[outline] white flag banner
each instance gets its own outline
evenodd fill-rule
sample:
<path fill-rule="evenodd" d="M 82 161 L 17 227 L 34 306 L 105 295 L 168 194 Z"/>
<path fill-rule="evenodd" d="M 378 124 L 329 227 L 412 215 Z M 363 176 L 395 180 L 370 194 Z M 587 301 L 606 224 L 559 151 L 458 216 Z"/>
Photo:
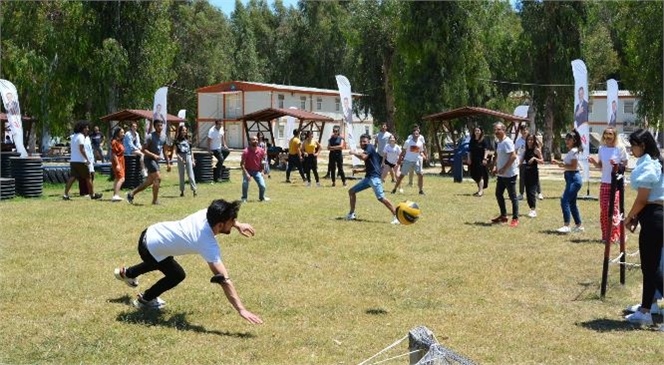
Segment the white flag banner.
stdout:
<path fill-rule="evenodd" d="M 168 129 L 167 116 L 167 99 L 168 87 L 161 87 L 156 91 L 154 95 L 153 114 L 152 118 L 153 122 L 156 120 L 161 120 L 164 124 L 161 135 L 165 137 Z M 152 128 L 149 129 L 152 130 Z"/>
<path fill-rule="evenodd" d="M 607 82 L 607 119 L 608 125 L 615 128 L 618 123 L 617 109 L 618 111 L 618 92 L 619 90 L 617 81 L 614 79 L 608 79 Z"/>
<path fill-rule="evenodd" d="M 27 152 L 24 146 L 23 139 L 23 132 L 19 101 L 16 87 L 10 82 L 8 80 L 0 79 L 0 92 L 8 120 L 8 124 L 13 141 L 18 153 L 19 152 L 21 157 L 27 157 Z"/>
<path fill-rule="evenodd" d="M 580 133 L 583 149 L 582 153 L 578 157 L 583 169 L 582 175 L 585 183 L 589 178 L 589 164 L 588 160 L 589 152 L 589 131 L 588 88 L 587 83 L 588 75 L 585 63 L 578 59 L 571 62 L 572 69 L 575 82 L 574 105 L 574 127 Z"/>
<path fill-rule="evenodd" d="M 349 81 L 344 75 L 335 75 L 342 103 L 343 118 L 346 132 L 345 138 L 348 146 L 351 151 L 356 151 L 357 146 L 352 124 L 353 120 L 352 98 L 351 91 L 351 86 Z M 362 161 L 353 155 L 352 161 L 353 165 L 361 165 Z"/>
<path fill-rule="evenodd" d="M 293 136 L 293 131 L 295 128 L 295 118 L 289 115 L 286 119 L 285 133 L 284 137 L 285 143 L 285 148 L 288 148 L 288 142 Z M 297 109 L 296 107 L 292 106 L 288 109 Z"/>

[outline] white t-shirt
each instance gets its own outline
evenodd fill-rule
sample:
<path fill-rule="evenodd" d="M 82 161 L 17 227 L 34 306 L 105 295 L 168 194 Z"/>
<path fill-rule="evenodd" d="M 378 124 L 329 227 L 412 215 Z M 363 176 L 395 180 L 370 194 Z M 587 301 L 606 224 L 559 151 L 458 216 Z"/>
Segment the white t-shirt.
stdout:
<path fill-rule="evenodd" d="M 424 146 L 425 142 L 424 137 L 420 135 L 417 140 L 418 141 L 413 141 L 412 136 L 405 142 L 403 148 L 406 152 L 404 158 L 405 161 L 416 162 L 420 162 L 421 154 L 424 150 Z"/>
<path fill-rule="evenodd" d="M 89 170 L 89 172 L 94 173 L 94 161 L 95 161 L 93 149 L 92 148 L 91 139 L 89 136 L 85 136 L 84 141 L 84 149 L 86 153 L 87 157 L 90 162 L 88 166 Z"/>
<path fill-rule="evenodd" d="M 83 155 L 80 150 L 80 146 L 85 146 L 85 136 L 81 133 L 76 133 L 71 136 L 71 155 L 70 162 L 80 162 L 85 163 L 87 158 Z"/>
<path fill-rule="evenodd" d="M 402 150 L 400 146 L 396 144 L 392 147 L 389 143 L 384 147 L 383 152 L 386 161 L 392 164 L 396 164 L 400 155 Z"/>
<path fill-rule="evenodd" d="M 376 136 L 376 141 L 377 143 L 376 150 L 382 155 L 385 148 L 389 143 L 389 140 L 392 135 L 390 132 L 386 131 L 384 132 L 378 132 Z"/>
<path fill-rule="evenodd" d="M 611 163 L 612 158 L 616 163 L 626 162 L 628 158 L 626 150 L 624 147 L 617 147 L 599 146 L 598 157 L 602 164 L 602 170 L 601 183 L 611 183 L 611 173 L 613 167 Z"/>
<path fill-rule="evenodd" d="M 503 168 L 510 158 L 511 154 L 515 152 L 515 147 L 513 142 L 509 137 L 505 137 L 502 141 L 498 142 L 496 146 L 496 153 L 497 157 L 496 162 L 496 167 L 499 169 Z M 498 176 L 507 178 L 512 177 L 517 175 L 519 170 L 518 167 L 518 158 L 514 160 L 511 166 L 507 167 L 503 173 L 498 175 Z"/>
<path fill-rule="evenodd" d="M 577 147 L 573 147 L 575 148 L 570 149 L 563 160 L 564 164 L 570 165 L 574 159 L 578 161 L 578 158 L 579 152 Z M 577 161 L 577 172 L 579 169 L 579 165 Z"/>
<path fill-rule="evenodd" d="M 525 152 L 526 144 L 526 140 L 521 136 L 523 135 L 519 135 L 515 141 L 514 144 L 515 150 L 517 151 L 518 161 L 522 161 Z"/>
<path fill-rule="evenodd" d="M 210 141 L 210 150 L 220 150 L 222 147 L 222 141 L 224 134 L 224 129 L 222 125 L 218 131 L 215 125 L 209 130 L 208 134 L 208 138 L 212 141 Z"/>
<path fill-rule="evenodd" d="M 199 254 L 208 262 L 221 262 L 221 253 L 213 232 L 207 220 L 206 214 L 207 210 L 203 209 L 179 221 L 162 222 L 152 225 L 147 229 L 145 237 L 147 248 L 154 258 L 159 262 L 170 256 L 175 256 L 191 254 Z"/>

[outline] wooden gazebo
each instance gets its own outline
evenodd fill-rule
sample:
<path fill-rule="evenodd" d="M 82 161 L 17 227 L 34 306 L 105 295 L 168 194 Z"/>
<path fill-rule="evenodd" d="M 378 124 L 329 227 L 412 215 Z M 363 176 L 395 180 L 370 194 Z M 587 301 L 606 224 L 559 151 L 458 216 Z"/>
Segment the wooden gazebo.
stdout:
<path fill-rule="evenodd" d="M 271 143 L 275 146 L 274 135 L 270 121 L 286 116 L 290 116 L 299 120 L 298 130 L 302 131 L 307 129 L 318 132 L 319 144 L 322 138 L 322 134 L 326 122 L 331 122 L 335 119 L 299 109 L 266 108 L 258 111 L 247 114 L 241 117 L 246 135 L 248 141 L 250 134 L 260 132 L 264 135 L 269 132 Z"/>
<path fill-rule="evenodd" d="M 480 115 L 490 116 L 510 122 L 508 127 L 510 128 L 514 122 L 529 121 L 528 119 L 507 113 L 480 107 L 467 107 L 469 106 L 441 112 L 422 117 L 422 119 L 426 121 L 435 122 L 434 127 L 435 135 L 437 136 L 442 125 L 451 131 L 452 129 L 448 121 L 455 119 Z M 441 161 L 441 166 L 443 166 L 443 172 L 444 174 L 443 152 L 439 141 L 436 137 L 436 148 Z"/>

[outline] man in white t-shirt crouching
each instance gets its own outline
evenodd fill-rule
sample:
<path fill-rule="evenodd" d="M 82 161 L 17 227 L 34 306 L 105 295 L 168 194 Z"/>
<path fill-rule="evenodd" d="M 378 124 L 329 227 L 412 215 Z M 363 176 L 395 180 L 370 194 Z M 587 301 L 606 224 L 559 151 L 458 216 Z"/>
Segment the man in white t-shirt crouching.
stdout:
<path fill-rule="evenodd" d="M 219 199 L 213 201 L 208 208 L 194 213 L 179 221 L 162 222 L 151 225 L 141 233 L 138 243 L 138 252 L 142 260 L 139 264 L 127 268 L 123 267 L 115 268 L 115 277 L 131 287 L 138 287 L 138 276 L 156 270 L 161 271 L 165 276 L 132 301 L 135 307 L 159 309 L 165 306 L 165 302 L 159 298 L 161 294 L 173 288 L 185 279 L 186 275 L 182 267 L 175 261 L 174 256 L 198 254 L 204 258 L 213 274 L 211 282 L 220 284 L 227 299 L 238 312 L 241 317 L 253 324 L 263 323 L 262 319 L 244 307 L 221 259 L 221 252 L 215 236 L 219 234 L 230 234 L 232 228 L 236 228 L 241 235 L 249 237 L 256 233 L 251 225 L 237 221 L 237 216 L 241 205 L 240 201 L 229 202 Z"/>

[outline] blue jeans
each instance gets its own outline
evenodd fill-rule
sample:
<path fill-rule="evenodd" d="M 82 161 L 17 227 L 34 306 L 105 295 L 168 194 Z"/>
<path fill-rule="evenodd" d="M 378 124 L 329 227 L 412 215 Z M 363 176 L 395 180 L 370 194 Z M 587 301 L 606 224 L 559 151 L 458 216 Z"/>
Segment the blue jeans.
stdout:
<path fill-rule="evenodd" d="M 382 181 L 380 177 L 365 177 L 360 181 L 348 190 L 358 194 L 359 192 L 369 188 L 370 187 L 372 188 L 377 199 L 381 200 L 385 198 L 384 189 L 383 191 Z"/>
<path fill-rule="evenodd" d="M 266 187 L 264 179 L 261 171 L 248 171 L 249 175 L 255 180 L 258 185 L 259 189 L 259 200 L 264 200 Z M 242 199 L 247 199 L 249 184 L 249 180 L 245 174 L 243 174 L 242 193 Z"/>
<path fill-rule="evenodd" d="M 577 196 L 583 184 L 581 174 L 577 171 L 565 171 L 564 174 L 566 185 L 561 198 L 561 205 L 563 216 L 564 224 L 569 226 L 570 220 L 570 216 L 573 218 L 576 225 L 580 225 L 582 223 L 577 204 Z"/>

